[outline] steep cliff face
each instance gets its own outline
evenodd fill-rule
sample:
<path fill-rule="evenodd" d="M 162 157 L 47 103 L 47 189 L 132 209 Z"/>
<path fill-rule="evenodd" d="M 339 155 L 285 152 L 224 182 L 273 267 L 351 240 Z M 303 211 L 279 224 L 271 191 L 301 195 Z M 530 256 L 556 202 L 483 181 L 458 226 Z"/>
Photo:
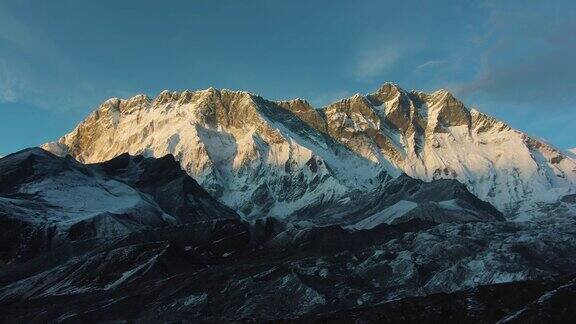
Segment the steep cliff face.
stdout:
<path fill-rule="evenodd" d="M 61 155 L 68 154 L 85 163 L 104 161 L 125 152 L 160 157 L 166 154 L 173 154 L 187 172 L 195 178 L 212 194 L 223 202 L 248 217 L 257 217 L 261 215 L 287 216 L 305 206 L 329 204 L 355 190 L 369 190 L 376 185 L 375 180 L 385 172 L 376 164 L 353 153 L 324 133 L 324 118 L 303 101 L 274 103 L 244 92 L 209 89 L 204 91 L 175 93 L 163 92 L 152 101 L 141 95 L 128 100 L 109 99 L 72 132 L 58 142 L 44 145 L 45 149 Z M 306 122 L 297 117 L 298 113 Z"/>
<path fill-rule="evenodd" d="M 414 91 L 407 92 L 392 84 L 385 84 L 376 92 L 364 97 L 358 95 L 324 108 L 332 136 L 358 154 L 370 160 L 385 159 L 410 176 L 428 181 L 443 178 L 453 178 L 465 184 L 472 193 L 496 206 L 507 215 L 525 218 L 540 214 L 539 205 L 555 201 L 563 195 L 574 191 L 576 180 L 576 164 L 574 159 L 545 143 L 513 129 L 504 123 L 473 109 L 469 110 L 449 92 L 442 90 L 429 94 Z M 340 131 L 341 125 L 351 125 L 348 132 Z"/>
<path fill-rule="evenodd" d="M 213 195 L 248 218 L 254 218 L 266 215 L 284 217 L 297 214 L 304 208 L 329 206 L 358 195 L 369 194 L 402 173 L 427 181 L 446 178 L 457 179 L 482 200 L 489 201 L 510 218 L 527 219 L 546 213 L 544 206 L 556 202 L 563 196 L 574 192 L 576 185 L 576 161 L 572 156 L 512 128 L 501 122 L 474 109 L 470 110 L 449 92 L 442 90 L 429 94 L 416 91 L 407 92 L 394 84 L 386 83 L 374 93 L 365 96 L 358 94 L 317 110 L 302 99 L 274 102 L 246 92 L 210 89 L 201 91 L 163 92 L 154 99 L 139 95 L 127 100 L 109 99 L 74 130 L 56 142 L 45 144 L 44 148 L 60 155 L 69 154 L 83 162 L 104 161 L 126 152 L 158 157 L 172 153 L 185 170 Z"/>

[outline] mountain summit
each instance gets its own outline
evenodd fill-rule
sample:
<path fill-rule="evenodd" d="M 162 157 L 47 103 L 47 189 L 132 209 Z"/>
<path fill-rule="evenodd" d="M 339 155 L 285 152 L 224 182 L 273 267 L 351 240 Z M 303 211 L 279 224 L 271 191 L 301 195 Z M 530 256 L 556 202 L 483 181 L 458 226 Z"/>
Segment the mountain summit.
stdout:
<path fill-rule="evenodd" d="M 163 91 L 153 100 L 142 94 L 129 99 L 112 98 L 106 101 L 70 133 L 55 142 L 44 144 L 43 148 L 59 155 L 69 154 L 81 162 L 92 163 L 105 161 L 124 153 L 159 157 L 172 153 L 183 169 L 219 200 L 249 218 L 265 216 L 291 217 L 306 209 L 318 209 L 368 198 L 387 183 L 404 173 L 412 177 L 427 181 L 446 178 L 458 180 L 480 199 L 490 202 L 509 218 L 525 219 L 545 213 L 543 207 L 576 190 L 576 160 L 551 146 L 510 127 L 501 121 L 473 109 L 469 109 L 450 92 L 442 90 L 431 93 L 407 91 L 392 83 L 386 83 L 375 92 L 367 95 L 357 94 L 317 110 L 303 99 L 277 102 L 246 92 L 214 89 L 177 92 Z"/>

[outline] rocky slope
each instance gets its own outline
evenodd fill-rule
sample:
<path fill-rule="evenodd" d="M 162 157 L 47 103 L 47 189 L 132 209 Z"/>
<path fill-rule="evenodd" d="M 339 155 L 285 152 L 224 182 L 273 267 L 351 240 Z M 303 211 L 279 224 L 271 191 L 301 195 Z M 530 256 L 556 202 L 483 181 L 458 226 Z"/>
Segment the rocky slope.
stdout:
<path fill-rule="evenodd" d="M 487 222 L 504 220 L 503 215 L 492 205 L 479 199 L 470 193 L 465 186 L 453 179 L 444 179 L 427 182 L 409 177 L 404 174 L 389 182 L 373 196 L 366 201 L 355 201 L 356 208 L 346 206 L 347 210 L 341 213 L 347 215 L 344 220 L 358 219 L 359 221 L 350 227 L 357 229 L 367 229 L 372 228 L 382 223 L 395 224 L 414 219 L 430 221 L 436 223 L 459 222 L 471 222 L 480 221 Z"/>
<path fill-rule="evenodd" d="M 70 154 L 80 161 L 89 163 L 105 161 L 126 152 L 158 157 L 172 153 L 185 170 L 219 200 L 249 218 L 268 216 L 286 217 L 298 214 L 301 209 L 313 206 L 321 209 L 375 190 L 402 173 L 427 181 L 443 178 L 457 179 L 479 198 L 490 202 L 508 217 L 523 220 L 546 213 L 545 206 L 574 191 L 576 182 L 576 159 L 497 120 L 474 109 L 469 110 L 449 92 L 442 90 L 429 94 L 416 91 L 409 92 L 387 82 L 374 93 L 365 96 L 359 94 L 317 110 L 302 99 L 274 102 L 246 92 L 210 89 L 201 91 L 163 92 L 152 100 L 142 94 L 126 100 L 114 98 L 106 101 L 74 130 L 57 141 L 43 145 L 45 149 L 60 155 Z"/>
<path fill-rule="evenodd" d="M 429 322 L 441 315 L 472 319 L 500 319 L 522 313 L 525 319 L 536 311 L 539 305 L 529 306 L 531 300 L 542 299 L 549 314 L 559 314 L 574 302 L 574 289 L 560 289 L 558 294 L 545 294 L 559 286 L 543 284 L 535 287 L 514 284 L 515 289 L 481 288 L 451 296 L 432 294 L 453 292 L 485 285 L 528 280 L 546 280 L 573 272 L 576 267 L 576 224 L 573 219 L 558 220 L 555 224 L 484 222 L 436 224 L 417 220 L 392 225 L 382 224 L 368 230 L 348 230 L 339 226 L 307 227 L 280 223 L 270 219 L 249 224 L 235 219 L 142 231 L 101 243 L 97 248 L 79 253 L 86 245 L 82 242 L 71 242 L 68 248 L 46 254 L 29 261 L 0 269 L 0 320 L 10 322 L 100 322 L 123 321 L 151 322 L 194 321 L 260 321 L 313 316 L 341 318 L 347 314 L 365 313 L 395 316 L 417 316 L 430 313 Z M 379 313 L 377 305 L 402 299 L 387 306 Z M 415 312 L 394 311 L 396 305 Z M 553 303 L 555 295 L 566 304 Z M 337 311 L 335 315 L 321 315 Z M 356 311 L 359 306 L 368 309 Z"/>
<path fill-rule="evenodd" d="M 32 148 L 12 154 L 0 159 L 0 223 L 5 230 L 0 237 L 0 262 L 7 262 L 29 258 L 53 248 L 62 242 L 113 237 L 130 233 L 139 230 L 219 219 L 238 218 L 237 214 L 215 200 L 181 169 L 179 164 L 170 155 L 159 159 L 134 157 L 124 154 L 104 163 L 84 165 L 69 157 L 61 158 L 39 148 Z"/>
<path fill-rule="evenodd" d="M 142 95 L 126 100 L 110 99 L 67 136 L 58 143 L 46 144 L 44 148 L 58 154 L 69 154 L 82 162 L 97 162 L 107 160 L 125 152 L 159 157 L 168 154 L 173 154 L 185 170 L 213 195 L 229 206 L 247 216 L 286 216 L 305 206 L 324 206 L 341 199 L 353 190 L 365 190 L 386 179 L 386 175 L 375 165 L 358 156 L 330 138 L 301 122 L 299 118 L 277 104 L 244 92 L 221 91 L 210 89 L 204 91 L 175 93 L 163 92 L 153 101 Z"/>
<path fill-rule="evenodd" d="M 442 322 L 467 323 L 560 323 L 576 316 L 576 280 L 573 275 L 569 277 L 546 281 L 526 281 L 508 284 L 489 285 L 451 294 L 435 294 L 424 297 L 410 298 L 403 300 L 390 302 L 375 306 L 345 310 L 327 314 L 313 315 L 282 321 L 284 323 L 387 323 L 438 323 Z"/>
<path fill-rule="evenodd" d="M 369 194 L 349 195 L 350 201 L 340 200 L 327 211 L 310 208 L 288 219 L 267 218 L 248 222 L 214 199 L 183 171 L 171 155 L 159 159 L 123 154 L 107 162 L 83 165 L 69 156 L 62 158 L 38 148 L 21 151 L 0 159 L 0 221 L 5 230 L 0 233 L 0 322 L 94 322 L 121 321 L 153 322 L 189 321 L 257 321 L 304 317 L 313 318 L 337 311 L 352 315 L 357 307 L 368 307 L 368 314 L 378 313 L 380 304 L 400 299 L 416 308 L 443 307 L 453 299 L 427 295 L 453 292 L 485 285 L 527 280 L 545 280 L 576 271 L 576 220 L 572 215 L 576 215 L 576 195 L 567 195 L 553 207 L 566 212 L 531 222 L 507 222 L 496 208 L 471 194 L 464 185 L 452 178 L 425 182 L 403 174 L 385 182 Z M 505 307 L 494 307 L 499 318 L 515 315 L 524 309 L 528 317 L 533 308 L 525 300 L 542 292 L 531 290 L 529 297 L 506 299 Z M 309 219 L 334 221 L 332 214 L 341 214 L 339 225 L 315 226 Z M 475 309 L 465 310 L 456 305 L 453 314 L 466 318 L 478 318 Z M 485 301 L 465 292 L 473 302 Z"/>
<path fill-rule="evenodd" d="M 124 154 L 102 163 L 83 165 L 69 156 L 61 158 L 39 148 L 34 148 L 21 151 L 0 159 L 0 223 L 7 229 L 0 237 L 3 246 L 0 250 L 3 262 L 29 258 L 69 240 L 76 241 L 116 237 L 151 228 L 167 227 L 220 219 L 238 218 L 237 214 L 215 200 L 183 171 L 170 154 L 158 159 Z M 503 221 L 501 213 L 488 203 L 481 201 L 467 191 L 463 185 L 454 180 L 444 180 L 427 183 L 403 175 L 391 181 L 364 201 L 341 201 L 323 210 L 318 210 L 311 206 L 289 221 L 303 221 L 314 219 L 319 223 L 328 224 L 336 221 L 325 215 L 340 214 L 347 215 L 336 219 L 341 223 L 350 225 L 354 228 L 371 228 L 383 223 L 400 223 L 415 219 L 437 222 Z"/>

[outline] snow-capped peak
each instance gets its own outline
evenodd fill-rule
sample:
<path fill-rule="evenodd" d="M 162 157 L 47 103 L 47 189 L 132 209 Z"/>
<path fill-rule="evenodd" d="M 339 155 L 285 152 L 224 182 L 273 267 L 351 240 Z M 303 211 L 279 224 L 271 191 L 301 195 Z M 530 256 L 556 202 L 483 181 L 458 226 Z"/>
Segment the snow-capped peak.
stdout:
<path fill-rule="evenodd" d="M 110 99 L 69 134 L 43 147 L 58 154 L 70 154 L 84 162 L 104 161 L 125 152 L 155 156 L 174 154 L 185 170 L 222 201 L 247 216 L 269 215 L 288 216 L 300 210 L 333 203 L 355 192 L 369 193 L 388 179 L 404 172 L 413 177 L 425 180 L 452 178 L 459 180 L 481 199 L 489 201 L 511 218 L 525 212 L 534 213 L 535 204 L 556 200 L 576 187 L 576 160 L 545 143 L 511 128 L 506 124 L 475 109 L 470 110 L 449 91 L 440 90 L 430 94 L 418 91 L 406 92 L 394 83 L 386 83 L 374 93 L 367 95 L 356 94 L 317 110 L 304 100 L 270 101 L 249 92 L 211 89 L 196 91 L 171 92 L 166 89 L 151 101 L 145 96 L 137 96 L 128 100 Z"/>

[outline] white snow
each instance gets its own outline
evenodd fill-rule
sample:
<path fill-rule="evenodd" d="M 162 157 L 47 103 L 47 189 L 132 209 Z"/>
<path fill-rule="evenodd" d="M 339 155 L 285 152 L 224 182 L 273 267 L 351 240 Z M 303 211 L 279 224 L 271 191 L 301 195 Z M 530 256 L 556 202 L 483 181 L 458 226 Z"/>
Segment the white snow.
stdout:
<path fill-rule="evenodd" d="M 450 200 L 438 202 L 438 205 L 444 209 L 455 211 L 464 211 L 470 213 L 476 213 L 472 210 L 466 209 L 462 207 L 458 204 L 457 200 L 453 199 L 454 200 Z"/>
<path fill-rule="evenodd" d="M 205 303 L 207 300 L 208 296 L 209 295 L 205 293 L 202 293 L 198 294 L 193 294 L 180 300 L 183 306 L 187 307 L 192 306 L 200 305 Z"/>
<path fill-rule="evenodd" d="M 123 273 L 122 274 L 119 278 L 112 282 L 108 284 L 104 287 L 104 290 L 108 290 L 113 289 L 125 282 L 126 282 L 135 275 L 139 273 L 140 272 L 144 272 L 147 270 L 144 268 L 148 268 L 156 261 L 157 257 L 156 255 L 145 262 Z"/>
<path fill-rule="evenodd" d="M 65 154 L 89 128 L 91 137 L 80 139 L 91 142 L 90 148 L 75 154 L 81 162 L 102 162 L 125 152 L 159 157 L 173 153 L 186 171 L 206 188 L 220 188 L 214 192 L 222 202 L 250 217 L 269 213 L 273 216 L 284 217 L 310 204 L 344 199 L 355 190 L 367 192 L 382 184 L 373 181 L 382 170 L 395 177 L 403 171 L 410 176 L 428 181 L 440 178 L 454 178 L 465 184 L 472 193 L 494 205 L 509 217 L 524 220 L 539 216 L 538 204 L 553 202 L 564 194 L 576 192 L 576 153 L 565 154 L 474 109 L 467 112 L 470 124 L 443 125 L 440 116 L 447 109 L 460 109 L 447 107 L 445 101 L 452 98 L 445 89 L 428 95 L 420 107 L 411 102 L 406 108 L 423 120 L 424 133 L 402 132 L 387 126 L 383 119 L 393 109 L 398 109 L 400 94 L 385 103 L 386 111 L 371 106 L 374 114 L 354 113 L 350 115 L 329 107 L 324 110 L 328 124 L 337 125 L 354 134 L 377 134 L 359 137 L 349 136 L 327 139 L 325 133 L 304 126 L 300 120 L 288 118 L 275 108 L 263 103 L 248 93 L 223 90 L 210 89 L 186 93 L 190 101 L 180 101 L 178 93 L 163 93 L 174 97 L 166 102 L 144 100 L 140 97 L 127 100 L 110 99 L 99 109 L 99 118 L 93 113 L 73 131 L 55 143 L 44 144 L 45 148 L 57 154 Z M 396 153 L 380 150 L 374 143 L 376 138 L 388 141 Z M 255 205 L 254 193 L 258 187 L 265 192 L 267 200 Z M 316 173 L 312 172 L 306 163 L 311 159 L 321 162 Z M 311 189 L 315 177 L 323 178 L 321 183 Z M 374 120 L 373 115 L 379 116 L 380 120 Z M 221 105 L 222 98 L 229 100 Z"/>
<path fill-rule="evenodd" d="M 358 230 L 365 229 L 370 229 L 384 223 L 391 224 L 396 218 L 400 217 L 418 206 L 417 203 L 405 200 L 401 200 L 395 204 L 369 217 L 368 217 L 353 225 L 351 227 Z"/>
<path fill-rule="evenodd" d="M 136 191 L 130 187 L 120 182 L 111 180 L 90 183 L 86 182 L 88 177 L 82 177 L 76 173 L 68 172 L 56 177 L 46 178 L 40 182 L 36 182 L 25 186 L 19 190 L 23 193 L 27 193 L 36 194 L 49 204 L 64 207 L 57 212 L 55 219 L 60 221 L 67 218 L 72 222 L 77 222 L 83 219 L 92 217 L 105 212 L 120 213 L 124 210 L 134 208 L 137 204 L 142 203 L 142 199 Z"/>
<path fill-rule="evenodd" d="M 571 148 L 573 149 L 568 149 L 566 153 L 571 157 L 576 159 L 576 148 Z"/>

